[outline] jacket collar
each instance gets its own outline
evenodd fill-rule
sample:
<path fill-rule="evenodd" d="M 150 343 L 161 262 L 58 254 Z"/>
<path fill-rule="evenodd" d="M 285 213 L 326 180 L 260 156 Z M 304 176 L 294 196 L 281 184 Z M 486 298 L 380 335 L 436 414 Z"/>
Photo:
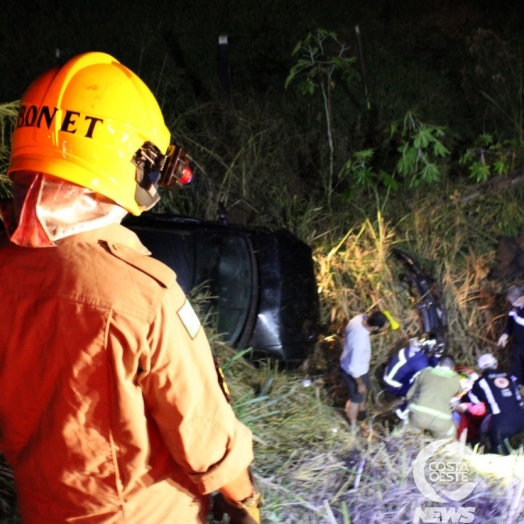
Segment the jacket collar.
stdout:
<path fill-rule="evenodd" d="M 141 242 L 136 234 L 132 231 L 120 224 L 112 224 L 92 230 L 79 233 L 63 238 L 56 242 L 57 245 L 76 242 L 89 243 L 97 244 L 102 241 L 109 242 L 115 242 L 120 243 L 145 255 L 151 255 L 151 253 Z"/>

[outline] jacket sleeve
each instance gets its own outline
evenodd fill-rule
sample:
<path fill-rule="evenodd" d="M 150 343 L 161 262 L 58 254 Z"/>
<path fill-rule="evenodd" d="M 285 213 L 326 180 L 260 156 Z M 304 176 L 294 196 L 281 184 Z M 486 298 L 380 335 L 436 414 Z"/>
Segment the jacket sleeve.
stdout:
<path fill-rule="evenodd" d="M 514 319 L 512 315 L 508 314 L 505 328 L 503 332 L 509 336 L 511 336 L 513 332 Z M 513 308 L 510 312 L 514 311 L 516 315 L 516 312 Z"/>
<path fill-rule="evenodd" d="M 467 395 L 467 400 L 474 404 L 478 404 L 486 401 L 485 394 L 480 386 L 479 381 L 483 378 L 481 377 L 475 381 L 471 389 Z"/>
<path fill-rule="evenodd" d="M 253 460 L 251 431 L 237 420 L 219 385 L 209 344 L 199 320 L 179 286 L 175 284 L 167 289 L 150 329 L 148 351 L 144 352 L 140 362 L 141 370 L 138 381 L 143 391 L 146 406 L 159 427 L 163 439 L 172 456 L 196 484 L 202 493 L 209 493 L 238 478 Z"/>

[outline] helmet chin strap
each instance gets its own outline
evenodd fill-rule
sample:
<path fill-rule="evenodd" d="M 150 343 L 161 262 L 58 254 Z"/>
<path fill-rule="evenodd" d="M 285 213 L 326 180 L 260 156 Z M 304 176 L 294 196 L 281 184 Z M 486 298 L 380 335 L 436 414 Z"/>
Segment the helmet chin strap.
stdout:
<path fill-rule="evenodd" d="M 161 171 L 164 166 L 166 158 L 156 146 L 150 142 L 146 142 L 134 155 L 132 162 L 136 167 L 136 178 L 137 184 L 135 194 L 135 198 L 140 207 L 146 210 L 151 209 L 160 199 L 158 188 L 161 176 Z"/>
<path fill-rule="evenodd" d="M 156 182 L 150 182 L 145 184 L 137 183 L 135 194 L 135 199 L 139 206 L 145 210 L 149 210 L 160 201 L 160 196 Z"/>

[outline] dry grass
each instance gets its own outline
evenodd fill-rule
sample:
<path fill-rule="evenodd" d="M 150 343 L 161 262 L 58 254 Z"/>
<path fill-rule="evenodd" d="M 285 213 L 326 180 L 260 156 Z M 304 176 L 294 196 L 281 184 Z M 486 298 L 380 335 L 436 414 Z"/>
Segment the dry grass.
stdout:
<path fill-rule="evenodd" d="M 228 366 L 226 374 L 234 397 L 241 397 L 235 406 L 239 416 L 249 422 L 241 410 L 249 398 L 257 405 L 255 412 L 258 419 L 250 425 L 255 433 L 255 475 L 267 502 L 263 511 L 265 523 L 348 523 L 352 522 L 403 523 L 413 522 L 415 508 L 428 506 L 428 501 L 414 484 L 412 473 L 413 463 L 419 451 L 433 439 L 423 435 L 390 431 L 376 416 L 372 421 L 373 431 L 370 436 L 351 433 L 340 410 L 326 396 L 326 385 L 322 376 L 310 376 L 301 372 L 290 374 L 265 365 L 257 370 L 238 360 L 233 366 Z M 476 455 L 468 464 L 473 478 L 477 483 L 476 489 L 463 504 L 475 507 L 475 522 L 511 523 L 523 510 L 521 498 L 523 475 L 521 456 L 502 457 L 491 455 Z M 227 358 L 226 350 L 222 348 L 222 358 Z M 306 377 L 313 382 L 304 387 Z"/>
<path fill-rule="evenodd" d="M 0 198 L 9 195 L 9 182 L 5 174 L 5 171 L 8 161 L 10 149 L 10 138 L 18 110 L 18 103 L 0 103 Z"/>
<path fill-rule="evenodd" d="M 311 373 L 312 363 L 293 373 L 280 370 L 267 362 L 255 369 L 243 360 L 232 360 L 232 351 L 220 345 L 215 347 L 225 365 L 227 380 L 236 401 L 234 405 L 237 414 L 253 429 L 255 436 L 255 457 L 254 472 L 266 501 L 263 511 L 265 523 L 347 524 L 351 522 L 412 523 L 416 508 L 434 505 L 420 493 L 413 479 L 413 463 L 419 451 L 433 439 L 423 434 L 403 433 L 393 426 L 387 416 L 389 410 L 373 406 L 370 420 L 371 433 L 352 433 L 328 385 L 337 349 L 325 344 L 317 352 L 324 352 L 324 359 L 317 356 L 316 375 Z M 472 494 L 462 503 L 450 503 L 447 507 L 475 507 L 475 522 L 513 524 L 518 516 L 523 514 L 522 489 L 524 485 L 523 458 L 516 452 L 510 457 L 477 454 L 467 462 L 471 479 L 478 484 Z M 320 374 L 321 360 L 325 366 L 324 373 Z M 257 408 L 245 409 L 249 403 Z"/>
<path fill-rule="evenodd" d="M 449 332 L 449 350 L 465 365 L 474 365 L 479 354 L 496 349 L 496 341 L 504 326 L 506 309 L 504 293 L 509 281 L 496 281 L 489 278 L 494 261 L 497 238 L 503 235 L 514 235 L 524 230 L 524 213 L 519 204 L 524 196 L 522 188 L 493 195 L 462 207 L 458 202 L 459 188 L 440 188 L 438 192 L 415 194 L 407 198 L 398 198 L 381 207 L 380 213 L 375 211 L 350 220 L 338 215 L 335 220 L 323 222 L 326 234 L 314 243 L 325 336 L 340 334 L 347 320 L 356 314 L 378 308 L 387 308 L 401 324 L 400 330 L 376 341 L 374 348 L 375 363 L 383 361 L 391 347 L 420 332 L 420 322 L 415 300 L 400 281 L 398 276 L 405 270 L 391 254 L 391 247 L 400 248 L 414 256 L 430 276 L 435 278 L 448 314 Z"/>

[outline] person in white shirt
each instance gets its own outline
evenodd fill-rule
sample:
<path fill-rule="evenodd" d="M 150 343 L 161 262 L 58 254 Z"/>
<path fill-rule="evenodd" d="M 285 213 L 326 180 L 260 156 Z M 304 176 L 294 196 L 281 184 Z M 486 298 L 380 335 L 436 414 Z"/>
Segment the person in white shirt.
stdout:
<path fill-rule="evenodd" d="M 371 353 L 370 335 L 379 331 L 388 323 L 387 317 L 381 311 L 375 311 L 370 316 L 358 315 L 351 319 L 346 326 L 343 352 L 340 358 L 340 365 L 343 379 L 349 389 L 349 398 L 345 405 L 345 412 L 353 428 L 356 427 L 357 419 L 365 416 L 365 396 L 370 387 L 369 372 Z"/>

